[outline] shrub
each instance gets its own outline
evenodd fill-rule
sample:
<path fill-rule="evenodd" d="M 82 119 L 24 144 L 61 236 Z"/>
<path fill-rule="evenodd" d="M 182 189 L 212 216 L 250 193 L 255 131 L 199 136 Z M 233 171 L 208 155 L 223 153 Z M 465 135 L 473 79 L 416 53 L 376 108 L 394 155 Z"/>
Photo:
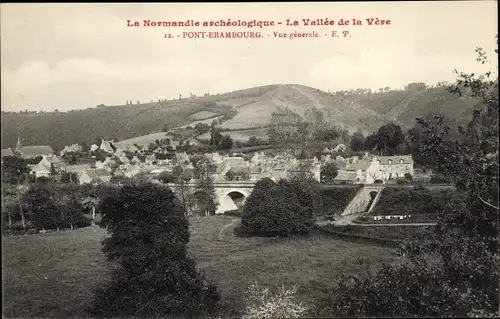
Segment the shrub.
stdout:
<path fill-rule="evenodd" d="M 92 224 L 89 220 L 83 216 L 84 212 L 83 206 L 79 200 L 78 186 L 70 184 L 58 186 L 52 184 L 48 182 L 32 184 L 22 196 L 23 208 L 27 215 L 27 218 L 32 222 L 34 227 L 38 229 L 52 229 L 63 228 L 84 227 Z"/>
<path fill-rule="evenodd" d="M 356 192 L 363 186 L 344 188 L 339 187 L 327 189 L 321 189 L 318 193 L 321 198 L 321 205 L 318 210 L 319 214 L 324 214 L 329 213 L 338 214 L 342 212 L 346 208 L 349 203 L 354 197 L 356 193 Z"/>
<path fill-rule="evenodd" d="M 402 185 L 406 184 L 410 184 L 411 182 L 411 181 L 405 178 L 398 178 L 395 180 L 396 184 Z"/>
<path fill-rule="evenodd" d="M 289 234 L 301 234 L 309 232 L 314 224 L 313 208 L 313 203 L 308 202 L 309 198 L 307 190 L 302 189 L 300 185 L 294 185 L 290 182 L 285 180 L 280 180 L 277 185 L 266 191 L 271 184 L 265 181 L 260 186 L 254 197 L 250 201 L 250 195 L 245 206 L 242 221 L 243 230 L 252 235 L 259 236 L 285 236 Z M 261 198 L 259 202 L 255 201 Z"/>
<path fill-rule="evenodd" d="M 261 203 L 271 189 L 272 189 L 276 186 L 275 182 L 268 178 L 263 178 L 256 183 L 252 192 L 248 197 L 245 203 L 243 208 L 242 219 L 241 232 L 246 232 L 251 233 L 255 229 L 259 227 L 256 219 L 258 212 L 260 203 Z"/>
<path fill-rule="evenodd" d="M 498 256 L 494 261 L 484 251 L 474 252 L 468 249 L 451 251 L 452 257 L 447 261 L 437 254 L 427 255 L 421 253 L 419 257 L 407 259 L 398 265 L 386 265 L 379 271 L 360 278 L 352 276 L 341 276 L 338 287 L 330 291 L 328 295 L 318 300 L 316 304 L 316 316 L 323 317 L 370 317 L 374 316 L 395 317 L 465 317 L 475 309 L 486 309 L 490 311 L 498 305 L 498 293 L 489 295 L 484 283 L 489 281 L 498 283 L 498 271 L 499 263 Z M 470 254 L 477 262 L 471 263 L 464 267 L 458 263 L 463 254 Z M 481 271 L 476 267 L 481 264 Z M 464 240 L 458 239 L 463 244 Z"/>
<path fill-rule="evenodd" d="M 194 261 L 187 255 L 187 244 L 189 240 L 188 220 L 181 205 L 171 190 L 157 185 L 145 184 L 126 186 L 104 197 L 100 205 L 103 216 L 100 227 L 106 227 L 111 236 L 103 241 L 103 250 L 108 260 L 118 262 L 118 267 L 113 271 L 111 280 L 96 290 L 94 302 L 91 311 L 94 315 L 108 317 L 114 316 L 123 317 L 133 316 L 144 317 L 186 316 L 190 317 L 212 315 L 218 308 L 220 297 L 215 287 L 206 281 L 203 274 L 197 272 Z"/>
<path fill-rule="evenodd" d="M 463 201 L 463 195 L 461 192 L 454 190 L 450 190 L 432 191 L 422 187 L 409 188 L 407 187 L 388 187 L 383 190 L 379 201 L 377 205 L 371 213 L 373 215 L 395 215 L 424 214 L 437 215 L 446 205 L 446 203 L 452 200 L 458 203 Z"/>
<path fill-rule="evenodd" d="M 296 298 L 297 286 L 287 289 L 283 286 L 279 287 L 278 293 L 271 294 L 267 288 L 263 288 L 254 282 L 247 290 L 245 314 L 241 317 L 244 319 L 277 318 L 303 318 L 308 310 L 302 303 L 297 303 L 294 299 Z"/>
<path fill-rule="evenodd" d="M 452 182 L 452 179 L 449 177 L 438 174 L 433 174 L 430 179 L 430 183 L 435 184 L 447 184 Z"/>

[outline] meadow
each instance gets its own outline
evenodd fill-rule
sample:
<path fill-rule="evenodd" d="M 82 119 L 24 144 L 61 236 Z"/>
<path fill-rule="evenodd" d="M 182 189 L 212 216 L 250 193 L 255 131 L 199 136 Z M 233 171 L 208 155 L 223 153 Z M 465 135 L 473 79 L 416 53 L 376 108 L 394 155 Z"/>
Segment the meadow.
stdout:
<path fill-rule="evenodd" d="M 315 233 L 305 237 L 273 238 L 237 238 L 230 231 L 219 237 L 220 230 L 234 219 L 227 216 L 190 218 L 191 237 L 188 251 L 195 259 L 198 267 L 219 287 L 225 307 L 223 316 L 236 316 L 242 312 L 245 288 L 255 281 L 270 288 L 283 284 L 287 286 L 298 285 L 299 299 L 309 304 L 335 283 L 335 276 L 342 274 L 358 274 L 395 260 L 388 248 L 365 245 L 338 240 Z M 86 310 L 92 299 L 92 289 L 107 278 L 113 265 L 108 263 L 101 251 L 101 242 L 106 236 L 106 231 L 96 226 L 74 230 L 32 235 L 3 236 L 3 300 L 5 317 L 88 317 Z"/>

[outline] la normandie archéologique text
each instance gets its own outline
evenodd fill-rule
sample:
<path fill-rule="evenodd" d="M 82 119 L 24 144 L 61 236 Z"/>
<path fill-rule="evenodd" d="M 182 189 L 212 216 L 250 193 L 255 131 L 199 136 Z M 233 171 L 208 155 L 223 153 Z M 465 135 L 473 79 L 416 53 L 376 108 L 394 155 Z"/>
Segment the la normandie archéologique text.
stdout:
<path fill-rule="evenodd" d="M 329 26 L 372 25 L 391 25 L 391 20 L 381 19 L 377 18 L 367 18 L 363 20 L 357 19 L 341 19 L 336 21 L 327 18 L 321 19 L 303 19 L 297 20 L 287 19 L 283 22 L 279 21 L 255 20 L 245 21 L 247 20 L 233 20 L 229 19 L 225 20 L 221 19 L 216 21 L 202 21 L 202 22 L 194 20 L 176 21 L 165 21 L 143 20 L 141 21 L 127 20 L 127 27 L 208 27 L 236 27 L 259 28 L 279 26 Z"/>

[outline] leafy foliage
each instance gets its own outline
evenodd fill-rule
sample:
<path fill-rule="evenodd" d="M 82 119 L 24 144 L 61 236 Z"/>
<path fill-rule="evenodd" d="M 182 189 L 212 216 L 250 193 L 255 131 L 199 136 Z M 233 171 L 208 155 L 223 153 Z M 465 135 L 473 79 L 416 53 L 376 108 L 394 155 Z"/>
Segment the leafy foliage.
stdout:
<path fill-rule="evenodd" d="M 218 149 L 224 150 L 231 149 L 233 146 L 233 139 L 228 135 L 224 135 L 220 140 L 220 141 L 218 145 Z"/>
<path fill-rule="evenodd" d="M 20 157 L 14 156 L 7 156 L 2 158 L 2 182 L 13 183 L 21 183 L 26 180 L 27 176 L 29 172 L 29 168 L 27 167 L 28 163 Z"/>
<path fill-rule="evenodd" d="M 77 173 L 75 172 L 63 172 L 61 175 L 61 183 L 65 183 L 78 184 L 79 182 L 79 178 Z"/>
<path fill-rule="evenodd" d="M 435 234 L 424 241 L 408 242 L 397 251 L 403 260 L 399 265 L 385 265 L 381 271 L 363 278 L 343 277 L 338 288 L 317 303 L 317 313 L 339 316 L 400 316 L 407 317 L 422 316 L 475 316 L 479 313 L 488 314 L 498 313 L 499 301 L 500 260 L 498 252 L 498 80 L 489 80 L 490 72 L 477 79 L 472 75 L 460 73 L 456 84 L 450 87 L 451 92 L 467 95 L 478 102 L 479 109 L 475 111 L 467 129 L 459 128 L 460 138 L 449 138 L 449 129 L 441 115 L 431 119 L 417 119 L 421 136 L 420 153 L 433 159 L 440 168 L 440 173 L 452 179 L 458 189 L 466 193 L 465 200 L 447 199 L 438 209 L 439 221 Z M 485 53 L 478 47 L 479 62 L 484 63 Z"/>
<path fill-rule="evenodd" d="M 362 151 L 364 148 L 365 138 L 362 132 L 358 131 L 353 134 L 350 145 L 352 151 Z"/>
<path fill-rule="evenodd" d="M 35 228 L 40 229 L 72 228 L 75 226 L 86 226 L 90 225 L 90 221 L 83 216 L 84 212 L 83 206 L 78 195 L 78 185 L 56 185 L 50 182 L 40 183 L 28 185 L 22 196 L 23 210 L 26 211 L 27 219 L 32 223 Z"/>
<path fill-rule="evenodd" d="M 402 131 L 401 127 L 393 123 L 388 123 L 388 124 L 381 126 L 377 132 L 367 137 L 365 141 L 365 148 L 372 150 L 380 150 L 383 155 L 393 155 L 399 152 L 401 146 L 405 140 L 405 137 Z"/>
<path fill-rule="evenodd" d="M 329 213 L 338 214 L 342 212 L 346 208 L 349 203 L 354 197 L 356 193 L 362 186 L 361 185 L 355 188 L 340 188 L 322 189 L 319 193 L 321 200 L 321 206 L 318 212 L 321 214 Z"/>
<path fill-rule="evenodd" d="M 311 229 L 314 223 L 314 209 L 316 205 L 315 199 L 312 192 L 312 188 L 305 185 L 307 183 L 296 184 L 286 180 L 281 180 L 276 184 L 267 178 L 257 183 L 252 193 L 248 198 L 244 206 L 243 211 L 241 231 L 247 235 L 262 236 L 285 236 L 291 234 L 299 234 L 308 233 Z"/>
<path fill-rule="evenodd" d="M 97 290 L 92 311 L 97 315 L 106 317 L 117 316 L 161 317 L 168 316 L 185 316 L 192 317 L 212 314 L 217 309 L 220 297 L 215 287 L 206 281 L 203 275 L 197 272 L 194 261 L 188 256 L 186 246 L 189 240 L 188 221 L 182 208 L 171 189 L 149 184 L 125 186 L 104 198 L 100 206 L 103 216 L 101 226 L 107 228 L 111 236 L 103 242 L 103 250 L 109 261 L 116 261 L 119 266 L 113 271 L 111 281 L 105 284 Z"/>
<path fill-rule="evenodd" d="M 308 309 L 301 303 L 296 302 L 295 299 L 297 292 L 297 286 L 287 289 L 283 286 L 279 287 L 278 292 L 274 294 L 271 293 L 268 288 L 262 288 L 256 282 L 249 287 L 247 288 L 246 297 L 246 305 L 245 314 L 241 317 L 244 319 L 277 318 L 302 318 L 307 313 Z"/>
<path fill-rule="evenodd" d="M 446 207 L 448 202 L 451 201 L 458 204 L 465 205 L 464 200 L 464 193 L 456 190 L 444 190 L 434 191 L 421 187 L 388 187 L 382 190 L 381 196 L 377 205 L 371 213 L 375 215 L 404 215 L 429 214 L 436 215 Z"/>
<path fill-rule="evenodd" d="M 330 162 L 328 163 L 322 167 L 321 172 L 321 180 L 328 183 L 329 182 L 333 182 L 333 181 L 338 174 L 338 170 L 339 171 L 337 166 L 334 162 Z"/>
<path fill-rule="evenodd" d="M 208 175 L 205 175 L 199 180 L 197 186 L 196 184 L 194 196 L 199 209 L 201 212 L 201 214 L 206 216 L 215 215 L 218 204 L 216 201 L 216 196 L 212 178 Z"/>

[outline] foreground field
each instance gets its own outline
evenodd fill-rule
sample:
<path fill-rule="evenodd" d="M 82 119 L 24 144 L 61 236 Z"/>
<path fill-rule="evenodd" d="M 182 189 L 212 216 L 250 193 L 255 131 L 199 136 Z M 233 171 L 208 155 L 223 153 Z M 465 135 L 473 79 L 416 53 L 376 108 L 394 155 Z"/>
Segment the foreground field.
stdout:
<path fill-rule="evenodd" d="M 336 275 L 343 273 L 356 274 L 379 265 L 383 262 L 393 260 L 389 249 L 340 241 L 319 235 L 312 235 L 305 238 L 235 238 L 230 231 L 219 240 L 218 236 L 221 228 L 233 220 L 229 217 L 218 216 L 206 218 L 191 218 L 192 235 L 189 248 L 197 262 L 198 267 L 206 273 L 207 277 L 219 286 L 226 307 L 225 315 L 233 316 L 242 310 L 244 288 L 254 281 L 271 287 L 277 284 L 298 285 L 300 297 L 304 302 L 309 302 L 321 293 L 321 289 L 333 285 Z M 84 311 L 92 297 L 92 288 L 98 283 L 106 279 L 112 266 L 107 264 L 101 251 L 101 242 L 105 236 L 105 230 L 90 227 L 70 232 L 59 232 L 42 235 L 10 236 L 3 238 L 4 317 L 83 317 L 89 315 Z"/>

